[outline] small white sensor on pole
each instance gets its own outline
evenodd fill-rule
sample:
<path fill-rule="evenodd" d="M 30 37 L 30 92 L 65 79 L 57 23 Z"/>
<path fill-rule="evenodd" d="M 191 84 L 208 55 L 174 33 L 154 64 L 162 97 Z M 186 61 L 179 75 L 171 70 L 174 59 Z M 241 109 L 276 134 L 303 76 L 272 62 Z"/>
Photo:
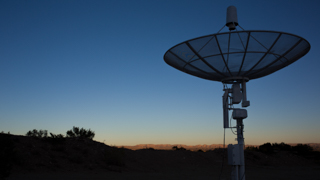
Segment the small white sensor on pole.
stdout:
<path fill-rule="evenodd" d="M 237 10 L 235 6 L 229 6 L 227 9 L 227 13 L 226 26 L 230 27 L 229 28 L 229 30 L 234 30 L 237 25 L 238 25 Z"/>

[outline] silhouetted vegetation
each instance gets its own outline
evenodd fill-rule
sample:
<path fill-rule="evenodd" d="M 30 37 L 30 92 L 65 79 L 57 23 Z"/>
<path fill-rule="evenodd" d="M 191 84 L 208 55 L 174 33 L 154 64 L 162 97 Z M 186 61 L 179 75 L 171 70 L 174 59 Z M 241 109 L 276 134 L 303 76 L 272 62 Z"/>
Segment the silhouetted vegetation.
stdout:
<path fill-rule="evenodd" d="M 267 143 L 266 143 L 262 145 L 259 146 L 259 151 L 265 153 L 269 153 L 267 154 L 273 153 L 273 147 L 269 142 Z"/>
<path fill-rule="evenodd" d="M 272 145 L 275 150 L 290 151 L 292 150 L 292 146 L 289 145 L 282 142 L 280 144 L 274 143 Z"/>
<path fill-rule="evenodd" d="M 143 169 L 155 162 L 164 165 L 171 163 L 179 162 L 175 165 L 179 166 L 183 163 L 193 163 L 198 160 L 205 165 L 209 161 L 205 158 L 211 158 L 215 159 L 218 157 L 224 161 L 228 160 L 227 153 L 227 148 L 218 148 L 208 151 L 202 148 L 195 149 L 199 152 L 186 151 L 186 146 L 177 145 L 169 148 L 176 151 L 168 151 L 168 149 L 164 151 L 155 150 L 149 146 L 144 146 L 145 150 L 133 151 L 122 148 L 112 147 L 100 142 L 93 141 L 89 139 L 75 138 L 67 137 L 61 134 L 56 134 L 50 133 L 46 136 L 38 130 L 35 131 L 31 130 L 28 137 L 3 134 L 0 138 L 0 179 L 7 177 L 12 174 L 19 170 L 34 172 L 50 171 L 55 172 L 71 170 L 79 171 L 88 170 L 104 170 L 120 172 L 137 166 L 133 169 Z M 251 164 L 255 163 L 260 166 L 273 166 L 279 163 L 284 166 L 292 162 L 296 165 L 300 165 L 300 160 L 302 165 L 314 164 L 314 162 L 319 162 L 320 152 L 315 152 L 307 145 L 299 144 L 295 146 L 291 146 L 283 143 L 278 144 L 267 143 L 257 147 L 251 146 L 246 148 L 246 157 Z M 295 159 L 287 163 L 286 160 L 291 158 Z M 304 156 L 308 161 L 296 155 Z M 277 154 L 277 151 L 289 151 L 283 152 Z M 145 161 L 150 164 L 144 166 Z M 262 154 L 263 151 L 271 154 Z M 169 162 L 164 158 L 170 158 Z M 281 158 L 281 162 L 276 160 Z M 19 160 L 22 164 L 17 164 Z M 182 156 L 187 159 L 181 159 Z M 247 152 L 250 151 L 258 151 L 256 152 Z M 3 139 L 4 136 L 8 139 Z"/>
<path fill-rule="evenodd" d="M 65 137 L 61 134 L 56 134 L 58 135 L 51 133 L 50 134 L 50 138 L 56 139 L 60 139 Z"/>
<path fill-rule="evenodd" d="M 247 146 L 245 150 L 252 151 L 258 151 L 259 150 L 258 147 L 252 146 L 248 146 L 248 148 Z"/>
<path fill-rule="evenodd" d="M 26 133 L 26 136 L 40 138 L 46 138 L 48 134 L 47 131 L 48 130 L 39 130 L 39 131 L 35 129 L 34 128 L 31 132 L 31 130 Z"/>
<path fill-rule="evenodd" d="M 313 148 L 308 145 L 304 144 L 297 144 L 296 146 L 292 147 L 292 150 L 299 154 L 300 155 L 305 155 L 310 152 L 313 151 Z"/>
<path fill-rule="evenodd" d="M 178 148 L 180 147 L 174 146 L 171 148 L 174 150 L 181 150 L 185 151 L 186 149 L 182 147 Z"/>
<path fill-rule="evenodd" d="M 74 128 L 66 132 L 66 137 L 77 138 L 82 138 L 93 139 L 93 138 L 95 135 L 95 133 L 89 129 L 90 130 L 82 129 L 84 128 L 79 129 L 78 127 L 72 127 Z"/>
<path fill-rule="evenodd" d="M 282 142 L 283 143 L 277 144 L 279 143 L 274 143 L 272 144 L 268 142 L 258 147 L 250 146 L 247 147 L 246 150 L 253 151 L 258 151 L 269 154 L 274 153 L 280 151 L 288 151 L 296 153 L 301 155 L 306 154 L 313 151 L 313 148 L 310 146 L 306 144 L 298 144 L 295 146 L 291 146 Z"/>
<path fill-rule="evenodd" d="M 282 142 L 283 143 L 277 144 L 279 143 L 274 143 L 272 144 L 268 142 L 258 147 L 250 146 L 246 148 L 246 150 L 251 151 L 258 151 L 267 154 L 271 154 L 276 153 L 280 151 L 285 151 L 293 153 L 308 159 L 312 159 L 316 161 L 318 163 L 320 163 L 320 152 L 318 151 L 314 151 L 312 147 L 306 144 L 298 144 L 295 146 L 291 146 Z"/>
<path fill-rule="evenodd" d="M 291 151 L 295 153 L 297 153 L 301 155 L 308 153 L 313 151 L 313 148 L 310 146 L 306 144 L 298 144 L 295 146 L 291 146 L 282 142 L 283 143 L 277 144 L 279 143 L 274 143 L 272 144 L 268 142 L 269 143 L 262 144 L 264 145 L 259 146 L 258 150 L 261 152 L 268 153 L 273 153 L 279 151 Z"/>
<path fill-rule="evenodd" d="M 50 132 L 50 137 L 46 138 L 46 142 L 47 141 L 53 144 L 61 144 L 65 142 L 65 137 L 61 134 L 56 134 L 58 135 L 51 133 Z"/>
<path fill-rule="evenodd" d="M 50 133 L 49 132 L 50 136 L 48 136 L 48 131 L 46 130 L 39 130 L 33 129 L 31 132 L 31 130 L 26 133 L 26 136 L 44 139 L 48 140 L 52 142 L 61 142 L 65 139 L 63 138 L 77 138 L 90 139 L 92 140 L 95 135 L 95 133 L 89 129 L 90 130 L 87 130 L 83 128 L 75 127 L 75 125 L 72 129 L 67 131 L 65 136 L 61 134 L 56 134 Z"/>

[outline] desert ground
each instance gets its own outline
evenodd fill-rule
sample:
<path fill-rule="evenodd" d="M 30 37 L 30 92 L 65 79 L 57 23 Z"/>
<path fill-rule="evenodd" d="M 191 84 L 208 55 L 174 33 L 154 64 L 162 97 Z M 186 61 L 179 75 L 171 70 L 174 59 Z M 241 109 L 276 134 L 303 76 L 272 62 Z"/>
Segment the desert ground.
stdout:
<path fill-rule="evenodd" d="M 231 168 L 227 163 L 227 153 L 226 149 L 221 148 L 203 152 L 199 151 L 177 150 L 159 150 L 149 149 L 133 150 L 108 146 L 102 143 L 86 139 L 75 139 L 71 138 L 57 139 L 43 139 L 21 136 L 10 135 L 5 137 L 10 140 L 6 140 L 4 144 L 12 150 L 5 156 L 2 155 L 3 162 L 7 161 L 10 166 L 10 174 L 4 179 L 13 180 L 62 179 L 94 179 L 116 179 L 145 180 L 176 179 L 218 179 L 225 180 L 230 179 Z M 259 179 L 264 180 L 282 180 L 291 179 L 296 180 L 301 179 L 320 180 L 320 165 L 318 159 L 311 157 L 303 157 L 295 153 L 284 151 L 279 151 L 269 154 L 256 151 L 245 151 L 246 175 L 246 180 L 255 180 Z"/>

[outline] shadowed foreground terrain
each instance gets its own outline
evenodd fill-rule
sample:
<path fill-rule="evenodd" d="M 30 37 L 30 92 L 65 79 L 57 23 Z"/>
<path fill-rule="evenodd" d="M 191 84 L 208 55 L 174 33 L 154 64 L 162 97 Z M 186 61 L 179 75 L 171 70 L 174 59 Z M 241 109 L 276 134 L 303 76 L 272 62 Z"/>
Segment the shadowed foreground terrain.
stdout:
<path fill-rule="evenodd" d="M 26 180 L 49 179 L 144 179 L 217 179 L 230 179 L 230 166 L 227 165 L 227 153 L 225 149 L 216 149 L 212 151 L 202 152 L 196 152 L 184 150 L 164 150 L 144 149 L 135 151 L 123 148 L 111 147 L 99 142 L 88 139 L 70 138 L 39 138 L 1 134 L 1 164 L 2 174 L 6 174 L 5 169 L 9 170 L 9 176 L 5 179 L 11 180 L 22 179 Z M 319 161 L 312 157 L 303 157 L 291 152 L 283 151 L 279 151 L 271 154 L 267 154 L 256 151 L 245 151 L 246 175 L 246 180 L 266 179 L 298 179 L 320 179 L 320 170 Z"/>

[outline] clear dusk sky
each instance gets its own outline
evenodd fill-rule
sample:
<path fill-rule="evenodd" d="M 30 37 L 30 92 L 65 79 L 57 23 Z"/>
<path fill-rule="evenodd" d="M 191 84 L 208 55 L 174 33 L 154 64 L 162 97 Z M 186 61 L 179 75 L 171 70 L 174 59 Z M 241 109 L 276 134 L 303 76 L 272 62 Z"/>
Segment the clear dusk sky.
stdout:
<path fill-rule="evenodd" d="M 319 67 L 320 43 L 319 29 L 320 1 L 316 0 L 220 1 L 208 0 L 95 0 L 0 0 L 0 131 L 21 135 L 32 129 L 44 129 L 57 134 L 65 132 L 75 126 L 93 130 L 96 134 L 94 139 L 112 145 L 161 144 L 223 144 L 222 99 L 222 83 L 201 79 L 176 70 L 164 62 L 163 56 L 168 49 L 181 42 L 201 36 L 217 33 L 226 22 L 226 8 L 231 5 L 237 6 L 239 24 L 246 30 L 271 30 L 287 32 L 303 37 L 311 43 L 311 51 L 298 61 L 279 71 L 268 76 L 247 82 L 247 98 L 252 102 L 248 109 L 248 118 L 244 120 L 245 130 L 244 135 L 246 144 L 262 144 L 267 142 L 304 143 L 320 143 L 320 123 L 319 119 L 320 85 Z M 226 133 L 226 143 L 236 143 L 234 134 L 227 128 Z M 222 32 L 228 31 L 226 27 Z"/>

